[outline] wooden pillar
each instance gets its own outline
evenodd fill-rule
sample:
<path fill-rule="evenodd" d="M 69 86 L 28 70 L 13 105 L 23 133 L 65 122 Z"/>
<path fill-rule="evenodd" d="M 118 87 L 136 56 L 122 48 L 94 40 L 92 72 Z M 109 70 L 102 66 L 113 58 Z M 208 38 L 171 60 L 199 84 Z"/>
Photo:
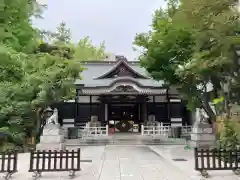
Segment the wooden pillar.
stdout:
<path fill-rule="evenodd" d="M 140 123 L 142 118 L 141 117 L 141 103 L 138 103 L 138 120 Z"/>
<path fill-rule="evenodd" d="M 168 121 L 171 125 L 171 117 L 170 104 L 169 91 L 169 87 L 166 92 L 167 106 L 168 114 L 167 112 L 168 117 Z"/>
<path fill-rule="evenodd" d="M 147 104 L 145 102 L 143 105 L 143 120 L 146 121 L 148 117 L 147 114 L 148 110 L 147 109 Z"/>
<path fill-rule="evenodd" d="M 75 101 L 75 111 L 74 120 L 74 124 L 76 124 L 78 117 L 78 103 L 79 95 L 78 90 L 76 87 Z"/>
<path fill-rule="evenodd" d="M 105 122 L 108 123 L 108 104 L 104 104 L 104 108 L 105 116 Z"/>
<path fill-rule="evenodd" d="M 155 95 L 153 95 L 153 103 L 154 109 L 153 107 L 154 115 L 156 118 L 155 112 L 156 114 L 156 108 Z M 155 120 L 156 120 L 156 119 L 155 118 Z"/>
<path fill-rule="evenodd" d="M 142 109 L 142 103 L 138 103 L 138 132 L 141 132 L 142 118 L 142 112 L 141 107 Z"/>
<path fill-rule="evenodd" d="M 89 110 L 90 114 L 90 119 L 91 121 L 92 111 L 92 95 L 90 95 L 90 112 Z"/>

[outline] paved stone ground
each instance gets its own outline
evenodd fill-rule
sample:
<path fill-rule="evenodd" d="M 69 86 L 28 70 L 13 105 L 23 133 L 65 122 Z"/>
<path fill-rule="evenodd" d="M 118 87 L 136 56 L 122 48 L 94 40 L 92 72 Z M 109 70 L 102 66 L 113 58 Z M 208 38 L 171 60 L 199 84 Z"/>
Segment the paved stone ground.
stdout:
<path fill-rule="evenodd" d="M 149 146 L 150 148 L 161 156 L 164 156 L 165 159 L 177 167 L 182 171 L 189 175 L 189 177 L 193 180 L 201 180 L 205 178 L 201 177 L 200 173 L 194 170 L 194 154 L 193 150 L 185 150 L 183 145 L 165 146 L 159 145 L 157 146 Z M 240 180 L 240 177 L 236 175 L 231 171 L 208 171 L 208 172 L 210 176 L 208 179 L 213 180 Z M 188 161 L 184 161 L 180 162 L 178 161 L 173 161 L 173 159 L 177 159 L 179 158 L 184 159 Z"/>
<path fill-rule="evenodd" d="M 112 145 L 110 146 L 87 146 L 81 147 L 81 153 L 82 159 L 94 161 L 91 163 L 81 163 L 82 171 L 77 173 L 74 179 L 79 180 L 199 180 L 203 179 L 195 173 L 193 169 L 194 168 L 192 159 L 191 152 L 183 150 L 183 147 L 179 146 L 127 146 L 121 145 L 116 146 Z M 29 153 L 19 155 L 19 172 L 14 175 L 12 179 L 15 180 L 28 180 L 32 179 L 32 173 L 28 173 L 29 163 Z M 68 180 L 68 172 L 60 172 L 58 173 L 55 172 L 51 173 L 43 173 L 42 180 Z M 235 180 L 240 179 L 236 176 L 230 175 L 230 171 L 226 174 L 220 173 L 220 175 L 215 173 L 214 180 L 220 180 L 224 178 L 226 180 Z M 174 162 L 171 160 L 174 156 L 180 158 L 180 154 L 182 158 L 188 158 L 188 161 L 182 162 Z"/>

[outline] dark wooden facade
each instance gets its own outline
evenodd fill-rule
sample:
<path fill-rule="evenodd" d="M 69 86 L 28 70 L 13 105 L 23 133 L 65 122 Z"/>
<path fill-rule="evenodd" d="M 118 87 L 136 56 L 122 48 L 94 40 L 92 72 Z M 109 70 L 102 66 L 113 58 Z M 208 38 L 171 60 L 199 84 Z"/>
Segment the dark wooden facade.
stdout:
<path fill-rule="evenodd" d="M 139 117 L 139 123 L 144 122 L 149 115 L 154 115 L 157 122 L 170 123 L 172 118 L 182 118 L 182 125 L 190 125 L 191 123 L 190 117 L 190 113 L 183 102 L 144 102 L 146 103 L 138 102 L 128 102 L 130 101 L 122 102 L 108 102 L 108 103 L 104 102 L 85 103 L 71 102 L 66 102 L 58 105 L 59 113 L 59 119 L 75 119 L 75 127 L 79 124 L 85 123 L 89 121 L 93 115 L 98 117 L 99 120 L 103 123 L 109 120 L 109 111 L 106 116 L 105 107 L 106 105 L 109 110 L 109 106 L 113 104 L 120 105 L 122 104 L 127 106 L 129 104 L 135 104 L 140 107 L 139 112 L 140 116 Z M 143 107 L 146 106 L 146 111 L 144 112 Z"/>
<path fill-rule="evenodd" d="M 144 74 L 138 62 L 128 62 L 124 57 L 113 62 L 86 62 L 85 64 L 88 70 L 83 72 L 83 80 L 76 80 L 76 98 L 74 102 L 70 102 L 64 103 L 58 106 L 59 112 L 59 118 L 63 120 L 65 124 L 71 124 L 73 127 L 83 123 L 89 122 L 92 116 L 97 116 L 99 121 L 104 124 L 109 123 L 110 120 L 117 119 L 131 118 L 138 124 L 140 124 L 147 120 L 150 115 L 154 116 L 156 121 L 178 126 L 187 125 L 191 124 L 190 119 L 190 114 L 185 105 L 179 98 L 178 94 L 174 93 L 171 87 L 162 83 L 159 84 Z M 65 120 L 63 119 L 74 119 L 72 120 Z"/>

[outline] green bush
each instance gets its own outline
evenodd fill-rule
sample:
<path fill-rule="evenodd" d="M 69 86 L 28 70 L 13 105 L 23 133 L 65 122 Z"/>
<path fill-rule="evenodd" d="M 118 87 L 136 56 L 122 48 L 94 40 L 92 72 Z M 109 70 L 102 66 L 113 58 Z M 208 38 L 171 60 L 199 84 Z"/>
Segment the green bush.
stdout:
<path fill-rule="evenodd" d="M 222 131 L 221 133 L 220 131 L 220 139 L 219 144 L 220 142 L 220 148 L 228 150 L 233 150 L 238 148 L 240 144 L 239 134 L 240 133 L 236 131 L 234 123 L 230 120 L 226 119 L 225 121 L 224 119 L 224 127 Z"/>
<path fill-rule="evenodd" d="M 22 152 L 23 150 L 20 146 L 16 146 L 16 145 L 12 143 L 7 142 L 3 144 L 0 148 L 0 153 L 9 152 L 17 151 L 18 152 Z"/>

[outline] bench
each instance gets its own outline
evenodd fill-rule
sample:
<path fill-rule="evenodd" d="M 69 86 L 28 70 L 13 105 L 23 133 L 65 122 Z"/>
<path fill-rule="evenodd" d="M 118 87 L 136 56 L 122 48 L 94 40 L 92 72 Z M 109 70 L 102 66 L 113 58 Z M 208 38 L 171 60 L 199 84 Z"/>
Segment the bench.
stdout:
<path fill-rule="evenodd" d="M 46 151 L 31 151 L 30 156 L 30 165 L 29 172 L 34 172 L 33 177 L 36 179 L 42 176 L 41 173 L 44 172 L 61 172 L 68 171 L 69 173 L 69 177 L 72 178 L 75 176 L 75 172 L 81 170 L 80 165 L 80 149 L 75 150 L 77 151 L 72 150 L 72 151 L 65 150 L 67 151 L 50 151 L 52 150 Z"/>
<path fill-rule="evenodd" d="M 18 160 L 17 152 L 9 152 L 5 153 L 1 153 L 0 156 L 0 173 L 6 173 L 6 175 L 2 178 L 7 179 L 11 178 L 12 174 L 16 173 L 17 171 L 17 158 Z"/>
<path fill-rule="evenodd" d="M 240 173 L 240 149 L 231 151 L 226 150 L 210 149 L 201 149 L 195 148 L 194 152 L 195 164 L 195 170 L 200 172 L 202 176 L 207 177 L 205 178 L 209 177 L 207 170 L 231 170 L 235 173 L 233 174 L 239 175 Z"/>

